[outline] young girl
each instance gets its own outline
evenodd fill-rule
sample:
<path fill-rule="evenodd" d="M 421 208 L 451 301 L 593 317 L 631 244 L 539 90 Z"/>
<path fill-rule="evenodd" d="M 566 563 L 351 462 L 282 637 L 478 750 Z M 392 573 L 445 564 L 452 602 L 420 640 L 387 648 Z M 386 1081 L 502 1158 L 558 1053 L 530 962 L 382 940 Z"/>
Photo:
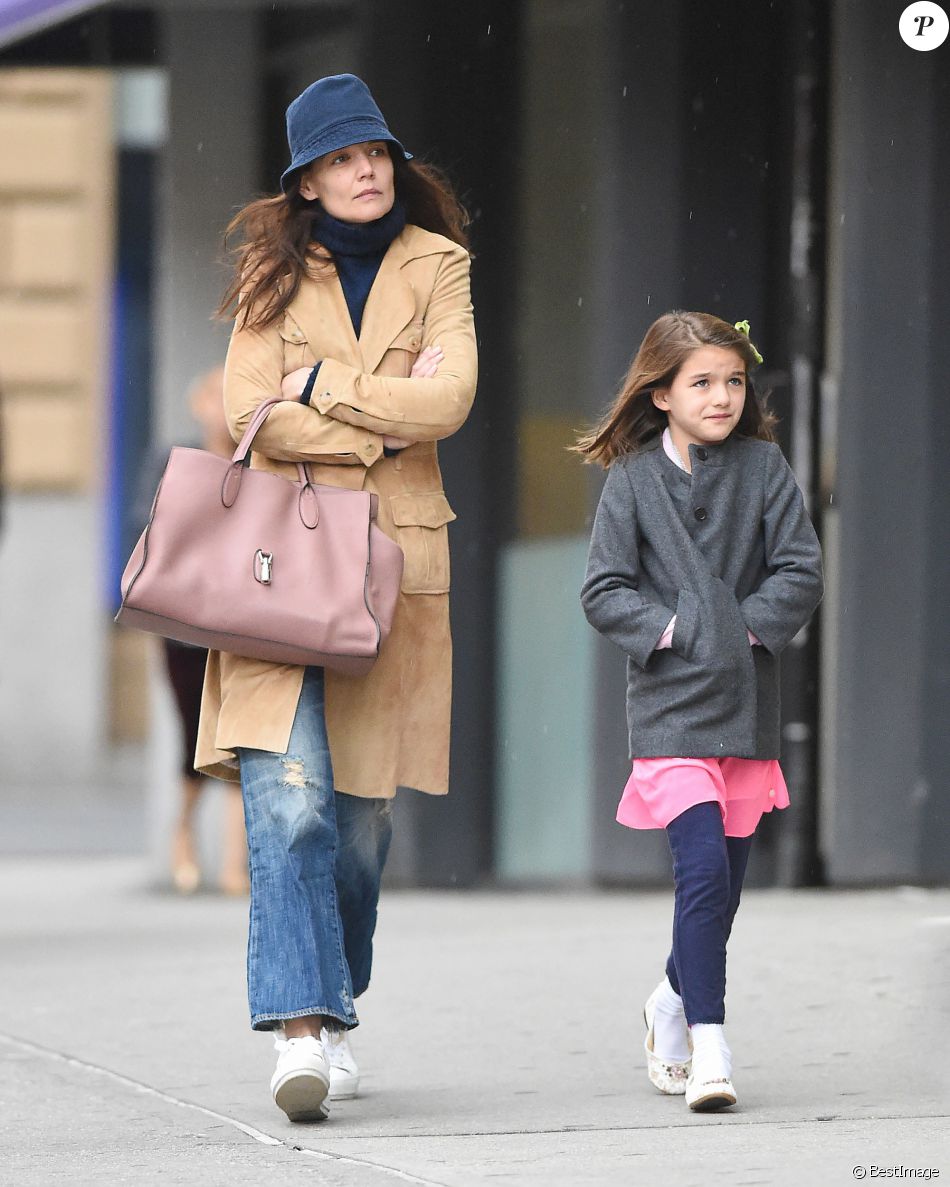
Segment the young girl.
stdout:
<path fill-rule="evenodd" d="M 600 424 L 578 441 L 577 452 L 609 469 L 594 524 L 581 602 L 590 623 L 627 653 L 627 710 L 632 770 L 616 818 L 630 828 L 665 828 L 672 854 L 675 890 L 672 950 L 663 979 L 645 1003 L 648 1078 L 663 1093 L 685 1096 L 691 1110 L 712 1110 L 736 1104 L 730 1052 L 723 1033 L 726 949 L 755 828 L 763 812 L 789 804 L 780 766 L 779 654 L 808 620 L 822 597 L 821 551 L 795 479 L 772 435 L 772 419 L 759 403 L 749 373 L 761 359 L 748 337 L 748 323 L 729 324 L 709 314 L 672 311 L 650 326 L 615 403 Z"/>

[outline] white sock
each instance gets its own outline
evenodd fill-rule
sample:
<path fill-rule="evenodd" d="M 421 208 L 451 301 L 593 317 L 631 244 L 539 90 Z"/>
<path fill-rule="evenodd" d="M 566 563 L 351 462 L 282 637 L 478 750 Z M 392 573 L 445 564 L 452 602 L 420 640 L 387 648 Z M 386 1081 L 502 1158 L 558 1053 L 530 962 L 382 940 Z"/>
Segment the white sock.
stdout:
<path fill-rule="evenodd" d="M 723 1025 L 719 1024 L 695 1024 L 689 1028 L 693 1043 L 693 1054 L 692 1075 L 694 1080 L 705 1082 L 724 1079 L 730 1081 L 732 1073 L 731 1051 L 725 1038 Z"/>
<path fill-rule="evenodd" d="M 689 1040 L 689 1032 L 686 1022 L 682 999 L 672 988 L 666 976 L 656 991 L 654 1022 L 654 1055 L 666 1062 L 686 1062 L 690 1059 Z"/>

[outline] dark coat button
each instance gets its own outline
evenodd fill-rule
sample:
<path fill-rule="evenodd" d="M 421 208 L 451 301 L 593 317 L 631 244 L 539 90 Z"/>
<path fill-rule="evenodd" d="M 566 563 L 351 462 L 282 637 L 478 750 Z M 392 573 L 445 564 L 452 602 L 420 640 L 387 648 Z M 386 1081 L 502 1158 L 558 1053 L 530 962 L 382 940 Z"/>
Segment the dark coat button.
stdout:
<path fill-rule="evenodd" d="M 703 507 L 697 507 L 694 512 L 695 518 L 699 521 L 705 521 L 707 518 L 707 510 Z"/>
<path fill-rule="evenodd" d="M 705 448 L 699 447 L 695 451 L 696 457 L 701 461 L 706 461 L 708 458 L 708 452 Z"/>

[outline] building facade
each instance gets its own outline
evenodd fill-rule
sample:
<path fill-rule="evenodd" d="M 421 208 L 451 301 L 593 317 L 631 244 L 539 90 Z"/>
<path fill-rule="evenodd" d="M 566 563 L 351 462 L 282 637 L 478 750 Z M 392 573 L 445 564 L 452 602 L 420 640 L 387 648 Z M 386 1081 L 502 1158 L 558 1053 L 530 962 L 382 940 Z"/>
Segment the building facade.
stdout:
<path fill-rule="evenodd" d="M 112 474 L 87 524 L 101 586 L 83 610 L 91 671 L 118 646 L 108 626 L 117 560 L 126 542 L 113 523 L 148 434 L 168 444 L 182 435 L 189 380 L 223 355 L 227 329 L 209 321 L 225 276 L 219 235 L 233 209 L 274 186 L 285 159 L 283 107 L 315 77 L 349 69 L 365 76 L 403 142 L 449 170 L 473 214 L 474 290 L 482 369 L 475 413 L 442 453 L 447 491 L 459 517 L 452 529 L 456 684 L 452 794 L 445 802 L 402 796 L 393 878 L 426 885 L 583 881 L 651 884 L 669 877 L 663 835 L 633 835 L 612 821 L 626 773 L 622 659 L 585 625 L 577 600 L 599 477 L 566 453 L 574 433 L 606 405 L 649 321 L 670 307 L 697 308 L 752 322 L 785 446 L 824 538 L 829 591 L 819 617 L 786 658 L 784 756 L 795 808 L 764 825 L 751 874 L 761 883 L 947 882 L 950 755 L 944 727 L 950 647 L 943 608 L 950 595 L 946 522 L 950 500 L 941 448 L 950 428 L 941 389 L 948 317 L 946 189 L 950 47 L 917 54 L 900 40 L 895 8 L 882 0 L 792 0 L 784 5 L 511 0 L 209 4 L 157 0 L 148 7 L 101 6 L 8 45 L 0 57 L 6 71 L 71 70 L 108 76 L 120 103 L 161 105 L 160 131 L 144 147 L 114 142 L 124 217 L 114 221 L 119 269 L 147 239 L 149 290 L 122 324 L 125 342 L 147 323 L 151 334 L 116 371 L 89 446 L 95 474 Z M 49 491 L 23 485 L 14 394 L 6 408 L 8 515 L 5 550 L 39 531 Z M 12 578 L 2 564 L 5 605 L 23 605 L 37 573 Z M 107 747 L 109 731 L 85 717 L 76 729 Z M 14 351 L 0 326 L 0 378 Z M 24 751 L 17 777 L 41 777 Z"/>

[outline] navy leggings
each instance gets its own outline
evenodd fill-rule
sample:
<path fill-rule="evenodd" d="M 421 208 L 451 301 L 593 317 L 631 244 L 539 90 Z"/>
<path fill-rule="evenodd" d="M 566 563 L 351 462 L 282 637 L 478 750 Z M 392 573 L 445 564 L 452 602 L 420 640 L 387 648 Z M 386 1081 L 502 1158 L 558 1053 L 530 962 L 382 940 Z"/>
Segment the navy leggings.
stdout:
<path fill-rule="evenodd" d="M 753 837 L 726 837 L 718 802 L 703 802 L 688 809 L 669 823 L 666 830 L 673 860 L 675 892 L 672 949 L 665 968 L 671 987 L 682 996 L 688 1025 L 725 1022 L 726 947 L 738 905 Z"/>

